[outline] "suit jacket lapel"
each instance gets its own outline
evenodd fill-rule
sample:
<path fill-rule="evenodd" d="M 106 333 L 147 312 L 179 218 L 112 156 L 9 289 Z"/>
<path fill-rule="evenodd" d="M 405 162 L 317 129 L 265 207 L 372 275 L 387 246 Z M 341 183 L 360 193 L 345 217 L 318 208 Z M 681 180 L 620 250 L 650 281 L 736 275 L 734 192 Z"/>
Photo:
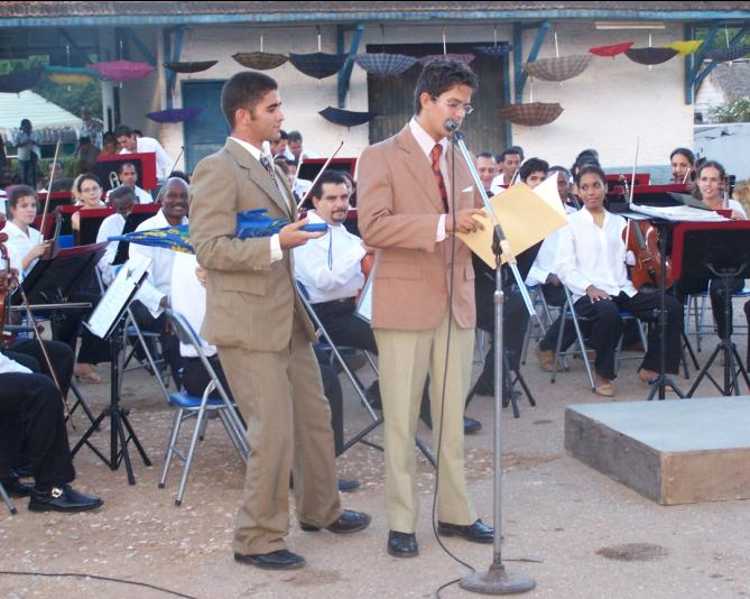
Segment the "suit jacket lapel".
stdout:
<path fill-rule="evenodd" d="M 440 214 L 444 211 L 443 204 L 434 175 L 429 162 L 421 148 L 411 132 L 408 123 L 397 136 L 396 140 L 399 147 L 402 151 L 409 155 L 409 159 L 405 159 L 404 162 L 414 178 L 417 188 L 421 190 L 434 206 Z"/>
<path fill-rule="evenodd" d="M 227 150 L 237 162 L 242 167 L 248 170 L 249 178 L 264 191 L 275 204 L 283 211 L 285 215 L 289 216 L 289 209 L 287 201 L 282 196 L 282 194 L 263 166 L 244 148 L 230 139 L 228 139 L 225 146 Z"/>

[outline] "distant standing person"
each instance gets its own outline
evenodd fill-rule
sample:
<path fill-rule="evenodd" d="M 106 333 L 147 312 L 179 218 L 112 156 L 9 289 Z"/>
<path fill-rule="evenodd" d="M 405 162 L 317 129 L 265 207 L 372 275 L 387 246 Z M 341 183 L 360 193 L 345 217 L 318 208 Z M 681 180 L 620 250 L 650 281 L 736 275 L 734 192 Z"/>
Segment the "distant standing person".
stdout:
<path fill-rule="evenodd" d="M 17 147 L 17 159 L 21 168 L 21 173 L 22 183 L 36 189 L 37 177 L 37 163 L 41 156 L 41 152 L 37 142 L 39 137 L 32 131 L 32 124 L 29 119 L 23 119 L 20 124 L 20 129 L 15 139 L 15 144 Z"/>
<path fill-rule="evenodd" d="M 303 149 L 303 138 L 301 132 L 297 131 L 291 131 L 288 135 L 288 140 L 287 147 L 288 151 L 294 158 L 290 161 L 295 164 L 299 162 L 300 158 L 305 159 L 310 158 L 310 156 L 306 154 Z"/>
<path fill-rule="evenodd" d="M 87 137 L 94 146 L 98 149 L 102 148 L 103 140 L 104 126 L 102 121 L 93 117 L 88 109 L 84 108 L 81 113 L 82 124 L 79 136 L 79 143 L 83 143 L 83 138 Z"/>
<path fill-rule="evenodd" d="M 159 141 L 150 137 L 138 136 L 137 131 L 132 129 L 126 125 L 121 125 L 116 128 L 115 134 L 120 148 L 119 154 L 138 153 L 156 153 L 156 167 L 157 177 L 160 181 L 164 181 L 168 178 L 172 168 L 173 162 Z"/>

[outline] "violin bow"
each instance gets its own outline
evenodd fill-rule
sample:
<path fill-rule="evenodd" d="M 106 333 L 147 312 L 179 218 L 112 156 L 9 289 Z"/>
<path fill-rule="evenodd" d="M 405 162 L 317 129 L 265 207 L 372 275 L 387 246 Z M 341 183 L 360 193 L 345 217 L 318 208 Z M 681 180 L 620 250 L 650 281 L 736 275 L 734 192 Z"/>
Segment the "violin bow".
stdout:
<path fill-rule="evenodd" d="M 47 192 L 40 226 L 40 230 L 42 234 L 42 239 L 46 240 L 44 235 L 46 218 L 48 212 L 51 193 L 52 193 L 52 185 L 54 181 L 55 171 L 55 166 L 57 162 L 62 138 L 58 137 L 53 160 L 51 164 L 52 171 L 50 177 L 49 183 L 47 187 Z"/>
<path fill-rule="evenodd" d="M 300 155 L 294 177 L 292 181 L 291 187 L 293 189 L 299 177 L 300 172 L 302 165 L 304 161 L 303 154 L 300 154 Z"/>
<path fill-rule="evenodd" d="M 307 199 L 310 193 L 319 179 L 325 171 L 331 162 L 335 157 L 344 145 L 344 141 L 342 140 L 339 145 L 329 158 L 326 161 L 314 179 L 311 186 L 299 202 L 296 207 L 296 211 L 298 212 Z"/>
<path fill-rule="evenodd" d="M 632 205 L 634 194 L 635 182 L 639 151 L 639 137 L 636 137 L 636 143 L 634 159 L 633 163 L 631 180 L 630 191 L 628 198 L 628 208 L 632 210 Z M 628 246 L 629 232 L 632 218 L 629 218 L 626 227 L 625 243 L 626 251 Z"/>

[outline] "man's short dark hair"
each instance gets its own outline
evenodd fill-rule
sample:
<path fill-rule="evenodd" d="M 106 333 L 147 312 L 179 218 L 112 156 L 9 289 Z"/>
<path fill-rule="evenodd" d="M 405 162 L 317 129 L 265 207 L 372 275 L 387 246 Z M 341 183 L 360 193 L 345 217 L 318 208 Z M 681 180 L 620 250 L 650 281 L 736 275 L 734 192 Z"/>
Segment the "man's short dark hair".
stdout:
<path fill-rule="evenodd" d="M 242 71 L 234 75 L 224 84 L 221 94 L 221 103 L 222 111 L 231 129 L 235 128 L 235 112 L 241 108 L 247 108 L 252 110 L 269 91 L 278 89 L 278 84 L 273 78 L 262 73 L 247 71 Z"/>
<path fill-rule="evenodd" d="M 296 142 L 302 143 L 303 139 L 302 135 L 300 131 L 294 130 L 295 131 L 290 131 L 287 138 L 288 142 L 293 143 L 291 142 L 298 143 Z"/>
<path fill-rule="evenodd" d="M 448 90 L 460 85 L 465 85 L 476 91 L 479 85 L 479 80 L 477 76 L 465 63 L 454 60 L 437 59 L 430 62 L 425 66 L 420 74 L 416 84 L 414 94 L 415 114 L 420 114 L 421 110 L 420 95 L 427 92 L 432 98 L 437 98 Z"/>
<path fill-rule="evenodd" d="M 123 136 L 129 136 L 133 135 L 133 131 L 128 125 L 121 124 L 116 128 L 114 133 L 116 138 Z"/>
<path fill-rule="evenodd" d="M 503 151 L 500 155 L 499 162 L 504 162 L 507 155 L 515 155 L 519 156 L 522 161 L 524 158 L 524 154 L 522 148 L 519 146 L 511 146 Z"/>
<path fill-rule="evenodd" d="M 495 161 L 495 157 L 492 153 L 488 152 L 482 152 L 476 155 L 477 158 L 487 158 L 492 160 Z"/>
<path fill-rule="evenodd" d="M 524 183 L 532 173 L 539 172 L 543 172 L 546 177 L 549 170 L 549 164 L 548 162 L 538 158 L 530 158 L 521 165 L 519 169 L 519 177 Z"/>
<path fill-rule="evenodd" d="M 17 184 L 19 185 L 14 185 L 6 189 L 7 199 L 8 213 L 10 216 L 10 208 L 15 208 L 18 202 L 21 198 L 29 196 L 35 199 L 37 198 L 36 193 L 32 187 L 24 184 Z"/>
<path fill-rule="evenodd" d="M 117 172 L 119 176 L 120 175 L 121 175 L 126 167 L 131 167 L 135 170 L 137 171 L 135 164 L 131 162 L 123 162 L 119 164 Z"/>
<path fill-rule="evenodd" d="M 681 155 L 685 157 L 691 165 L 695 165 L 695 156 L 694 152 L 687 148 L 682 147 L 678 147 L 671 152 L 670 157 L 670 161 L 673 159 L 675 155 Z"/>
<path fill-rule="evenodd" d="M 132 129 L 132 134 L 141 137 L 143 137 L 143 132 L 137 129 Z"/>
<path fill-rule="evenodd" d="M 129 197 L 132 199 L 133 203 L 137 203 L 137 197 L 134 188 L 128 185 L 119 185 L 119 186 L 110 191 L 108 195 L 108 201 L 113 205 L 115 205 Z"/>
<path fill-rule="evenodd" d="M 310 191 L 310 197 L 319 199 L 322 197 L 324 184 L 347 184 L 347 180 L 341 172 L 334 170 L 326 170 L 320 177 Z"/>

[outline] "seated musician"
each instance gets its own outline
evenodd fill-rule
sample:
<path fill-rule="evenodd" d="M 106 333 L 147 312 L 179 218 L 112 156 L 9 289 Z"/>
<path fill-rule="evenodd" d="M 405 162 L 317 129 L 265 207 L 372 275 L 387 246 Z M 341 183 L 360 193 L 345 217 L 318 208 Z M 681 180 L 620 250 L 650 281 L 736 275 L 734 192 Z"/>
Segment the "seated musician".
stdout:
<path fill-rule="evenodd" d="M 548 236 L 543 242 L 526 278 L 526 286 L 541 286 L 547 304 L 560 307 L 566 302 L 561 282 L 555 270 L 560 241 L 563 229 L 558 229 Z M 564 322 L 561 315 L 549 328 L 537 347 L 536 352 L 540 368 L 550 372 L 554 370 L 555 352 L 560 326 Z M 548 164 L 544 161 L 537 161 L 541 164 L 532 163 L 533 158 L 520 167 L 520 179 L 533 188 L 543 180 L 551 170 L 543 168 Z M 552 174 L 557 177 L 558 189 L 563 206 L 569 215 L 577 210 L 566 203 L 569 186 L 567 171 L 561 172 L 562 166 Z M 566 322 L 561 349 L 565 351 L 575 340 L 575 330 L 570 322 Z"/>
<path fill-rule="evenodd" d="M 151 259 L 147 278 L 142 285 L 131 305 L 134 316 L 139 326 L 146 330 L 159 333 L 164 356 L 171 368 L 175 381 L 179 384 L 180 358 L 177 339 L 167 331 L 166 320 L 163 310 L 167 306 L 171 288 L 172 270 L 175 252 L 169 249 L 135 244 L 130 243 L 129 248 L 129 256 L 144 256 Z M 189 185 L 182 179 L 174 177 L 167 180 L 160 190 L 158 200 L 161 204 L 161 208 L 157 214 L 141 223 L 136 229 L 137 232 L 164 228 L 170 226 L 184 225 L 188 223 L 188 201 Z"/>
<path fill-rule="evenodd" d="M 116 212 L 108 216 L 101 223 L 96 239 L 97 244 L 107 241 L 109 237 L 122 235 L 128 217 L 137 201 L 135 193 L 132 187 L 126 185 L 122 185 L 109 192 L 108 196 L 111 205 Z M 104 254 L 97 265 L 103 285 L 107 287 L 114 281 L 115 273 L 114 263 L 116 259 L 120 242 L 110 242 Z"/>
<path fill-rule="evenodd" d="M 747 220 L 747 215 L 741 204 L 737 200 L 725 198 L 725 190 L 727 183 L 725 170 L 721 164 L 715 161 L 704 161 L 700 166 L 696 174 L 696 185 L 695 192 L 705 205 L 712 210 L 731 210 L 731 218 L 735 220 Z M 724 304 L 725 286 L 719 279 L 711 278 L 710 293 L 712 312 L 720 338 L 730 337 L 732 330 L 732 306 L 730 301 L 730 310 L 729 319 L 725 319 L 725 308 Z M 675 287 L 676 295 L 682 302 L 687 295 L 703 293 L 709 288 L 709 278 L 692 276 L 686 272 Z M 730 294 L 736 293 L 744 288 L 744 279 L 735 278 L 730 281 L 729 290 Z"/>
<path fill-rule="evenodd" d="M 10 261 L 10 267 L 19 273 L 19 280 L 23 280 L 37 262 L 50 249 L 50 242 L 44 242 L 41 233 L 31 226 L 37 214 L 37 201 L 36 194 L 29 186 L 19 185 L 10 189 L 8 195 L 8 207 L 11 219 L 6 224 L 3 230 L 8 236 L 6 243 Z M 97 350 L 90 333 L 84 336 L 78 362 L 75 366 L 75 375 L 90 382 L 101 382 L 92 365 L 97 362 Z M 64 372 L 72 369 L 72 360 L 69 366 L 63 354 L 71 350 L 67 346 L 75 347 L 76 321 L 75 330 L 61 334 L 60 328 L 55 327 L 55 336 L 61 342 L 48 342 L 49 352 L 53 364 L 58 363 L 58 368 Z M 35 342 L 23 341 L 26 347 L 36 348 Z M 20 351 L 20 341 L 11 348 L 15 351 Z M 68 372 L 66 388 L 70 379 L 70 372 Z M 41 356 L 35 356 L 41 362 Z"/>
<path fill-rule="evenodd" d="M 514 179 L 521 163 L 525 157 L 522 148 L 518 146 L 511 146 L 503 151 L 498 160 L 498 164 L 499 174 L 495 176 L 491 186 L 491 190 L 493 194 L 500 193 L 509 187 L 514 183 Z"/>
<path fill-rule="evenodd" d="M 661 301 L 661 292 L 638 292 L 628 278 L 625 261 L 627 250 L 622 236 L 626 225 L 624 218 L 607 211 L 604 206 L 607 187 L 605 174 L 599 166 L 590 164 L 579 167 L 576 182 L 584 208 L 569 216 L 569 223 L 561 235 L 556 271 L 562 283 L 566 285 L 573 295 L 576 314 L 593 319 L 589 345 L 596 351 L 595 369 L 597 379 L 595 390 L 597 394 L 610 397 L 615 395 L 615 350 L 622 333 L 623 324 L 619 309 L 626 309 L 642 320 L 654 320 Z M 666 372 L 677 373 L 681 354 L 681 334 L 683 323 L 683 309 L 673 297 L 668 295 L 664 298 L 667 314 L 667 338 L 662 340 L 659 335 L 659 327 L 649 327 L 648 350 L 639 370 L 641 381 L 651 382 L 657 377 L 661 342 L 667 343 Z"/>
<path fill-rule="evenodd" d="M 672 183 L 677 184 L 692 184 L 694 177 L 695 156 L 693 152 L 687 148 L 677 147 L 670 155 L 670 164 L 672 172 Z"/>
<path fill-rule="evenodd" d="M 72 512 L 94 509 L 103 505 L 100 499 L 84 495 L 69 487 L 75 476 L 68 442 L 60 391 L 48 376 L 34 373 L 28 368 L 4 354 L 0 354 L 0 481 L 10 495 L 18 497 L 32 496 L 28 507 L 32 511 L 53 511 Z M 16 469 L 24 464 L 25 459 L 29 460 L 35 483 L 33 487 L 23 484 Z M 58 379 L 67 391 L 73 359 L 72 352 L 68 349 L 67 357 L 68 371 L 64 373 L 58 370 Z M 8 270 L 0 272 L 0 293 L 7 294 L 9 283 Z M 19 346 L 20 356 L 26 356 L 26 348 Z M 35 363 L 30 352 L 24 361 Z M 48 350 L 51 344 L 47 342 Z"/>
<path fill-rule="evenodd" d="M 103 190 L 100 182 L 97 176 L 91 173 L 87 173 L 76 178 L 74 186 L 76 191 L 75 196 L 77 199 L 76 204 L 81 206 L 81 210 L 89 209 L 102 208 L 106 206 L 102 199 Z M 75 212 L 71 218 L 71 226 L 74 231 L 80 231 L 80 216 L 79 212 Z"/>
<path fill-rule="evenodd" d="M 565 207 L 575 210 L 580 209 L 581 205 L 580 203 L 572 191 L 572 176 L 569 170 L 562 166 L 557 165 L 550 167 L 548 172 L 548 176 L 554 174 L 557 176 L 558 186 L 558 193 Z"/>
<path fill-rule="evenodd" d="M 128 162 L 118 164 L 117 175 L 120 185 L 130 186 L 134 191 L 136 198 L 136 203 L 141 204 L 148 204 L 154 202 L 153 198 L 150 193 L 137 185 L 138 179 L 138 173 L 135 164 Z M 111 191 L 107 196 L 107 201 L 111 202 Z"/>
<path fill-rule="evenodd" d="M 326 171 L 320 177 L 309 194 L 315 209 L 308 212 L 307 217 L 310 223 L 326 222 L 329 226 L 327 234 L 294 249 L 294 260 L 295 276 L 307 291 L 312 306 L 335 345 L 355 347 L 376 354 L 378 350 L 370 324 L 356 316 L 356 296 L 364 286 L 365 276 L 362 270 L 361 262 L 367 251 L 360 238 L 348 232 L 343 224 L 348 214 L 350 189 L 344 176 L 336 171 Z M 379 405 L 379 387 L 377 381 L 368 390 L 368 397 L 373 404 Z M 472 419 L 465 419 L 465 426 L 468 432 L 477 432 L 482 424 Z M 422 412 L 423 419 L 430 424 L 428 405 L 424 405 Z"/>
<path fill-rule="evenodd" d="M 221 364 L 216 347 L 205 342 L 199 335 L 206 311 L 206 271 L 198 265 L 195 254 L 175 253 L 172 271 L 172 281 L 170 289 L 170 303 L 173 310 L 184 316 L 198 337 L 203 351 L 231 399 L 232 393 Z M 331 422 L 334 434 L 334 445 L 337 456 L 343 451 L 343 400 L 341 387 L 335 370 L 328 364 L 321 361 L 320 367 L 325 396 L 329 401 L 331 409 Z M 182 385 L 186 392 L 197 397 L 201 397 L 211 378 L 194 347 L 180 343 L 179 350 L 182 357 Z M 358 481 L 339 479 L 339 491 L 351 491 L 359 486 Z M 213 392 L 212 396 L 219 397 L 218 392 Z"/>

